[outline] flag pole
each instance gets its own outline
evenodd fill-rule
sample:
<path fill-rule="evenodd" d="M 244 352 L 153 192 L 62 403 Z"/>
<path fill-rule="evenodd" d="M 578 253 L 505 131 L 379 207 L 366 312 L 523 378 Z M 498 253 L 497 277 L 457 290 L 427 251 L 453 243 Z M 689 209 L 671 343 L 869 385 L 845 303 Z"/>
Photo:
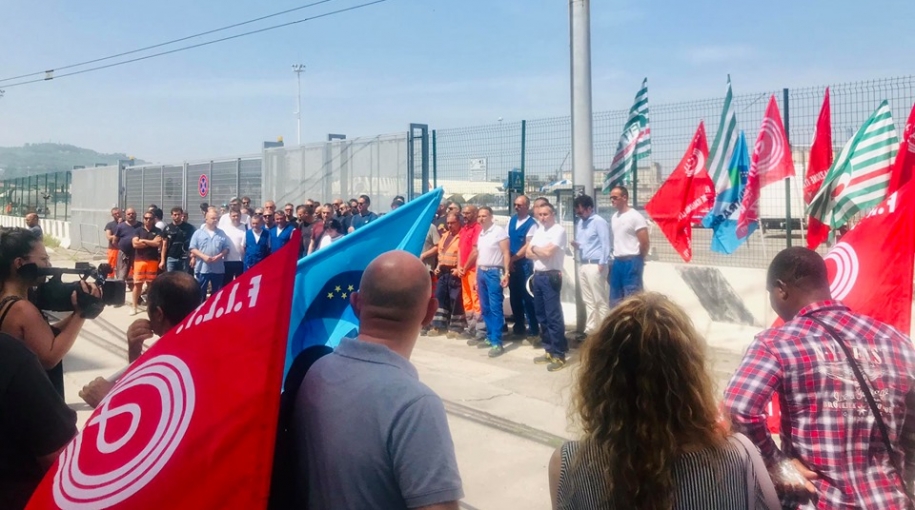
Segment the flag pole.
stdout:
<path fill-rule="evenodd" d="M 791 190 L 790 181 L 791 177 L 787 177 L 785 181 L 786 213 L 786 247 L 792 247 L 792 228 L 791 205 Z M 793 161 L 793 155 L 791 146 L 790 131 L 789 100 L 789 88 L 783 88 L 783 112 L 785 136 L 788 141 L 788 145 L 787 149 Z"/>

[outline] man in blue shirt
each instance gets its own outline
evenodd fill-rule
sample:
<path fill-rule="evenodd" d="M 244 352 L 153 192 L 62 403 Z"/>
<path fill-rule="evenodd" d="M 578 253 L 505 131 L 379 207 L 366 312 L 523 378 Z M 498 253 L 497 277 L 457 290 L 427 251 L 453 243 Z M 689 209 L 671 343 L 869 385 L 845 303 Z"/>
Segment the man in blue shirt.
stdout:
<path fill-rule="evenodd" d="M 205 217 L 205 224 L 195 232 L 191 240 L 190 249 L 195 258 L 195 275 L 201 290 L 201 301 L 206 299 L 208 284 L 214 293 L 221 289 L 224 282 L 225 269 L 224 260 L 229 251 L 229 240 L 223 231 L 217 228 L 218 220 L 218 215 L 214 207 L 209 209 Z"/>
<path fill-rule="evenodd" d="M 571 244 L 577 251 L 579 258 L 579 283 L 587 317 L 584 333 L 589 335 L 597 331 L 604 319 L 609 313 L 609 287 L 607 279 L 611 249 L 609 223 L 595 213 L 593 199 L 587 195 L 579 195 L 573 201 L 574 212 L 580 218 L 575 227 L 575 239 Z"/>
<path fill-rule="evenodd" d="M 511 269 L 509 277 L 510 305 L 514 317 L 513 334 L 517 337 L 524 337 L 537 338 L 539 334 L 539 327 L 534 308 L 533 296 L 527 292 L 526 283 L 533 273 L 533 261 L 526 258 L 526 244 L 536 228 L 536 222 L 533 217 L 529 215 L 530 201 L 526 195 L 519 195 L 514 200 L 515 215 L 511 217 L 508 228 Z"/>
<path fill-rule="evenodd" d="M 274 214 L 275 226 L 269 228 L 270 240 L 270 247 L 271 253 L 275 253 L 289 242 L 295 227 L 288 223 L 286 215 L 284 211 L 278 211 Z"/>
<path fill-rule="evenodd" d="M 357 200 L 357 213 L 353 215 L 348 232 L 352 232 L 370 223 L 378 218 L 377 214 L 369 210 L 371 202 L 370 198 L 366 195 L 362 194 Z"/>

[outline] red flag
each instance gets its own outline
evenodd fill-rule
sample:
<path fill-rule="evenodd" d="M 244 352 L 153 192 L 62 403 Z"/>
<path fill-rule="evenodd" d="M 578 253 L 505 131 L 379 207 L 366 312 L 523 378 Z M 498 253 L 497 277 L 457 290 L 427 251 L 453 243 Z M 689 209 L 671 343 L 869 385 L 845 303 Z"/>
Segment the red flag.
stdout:
<path fill-rule="evenodd" d="M 905 185 L 912 177 L 915 172 L 915 105 L 913 105 L 905 129 L 892 170 L 889 186 L 887 192 L 888 196 Z"/>
<path fill-rule="evenodd" d="M 162 338 L 129 368 L 49 471 L 31 499 L 28 509 L 63 508 L 126 508 L 135 509 L 198 508 L 245 509 L 265 507 L 268 496 L 285 351 L 299 242 L 293 238 L 283 249 L 218 292 L 191 315 Z"/>
<path fill-rule="evenodd" d="M 810 152 L 809 162 L 804 183 L 804 195 L 805 203 L 809 204 L 819 190 L 833 162 L 834 155 L 832 143 L 831 124 L 830 90 L 826 88 L 824 99 L 819 115 Z M 828 238 L 829 227 L 821 222 L 816 218 L 808 216 L 807 241 L 808 248 L 814 249 Z"/>
<path fill-rule="evenodd" d="M 708 174 L 706 167 L 709 151 L 704 127 L 704 123 L 700 122 L 692 141 L 681 161 L 660 188 L 646 205 L 646 211 L 686 262 L 691 261 L 691 230 L 692 219 L 697 216 L 704 216 L 713 205 L 715 197 L 714 184 Z"/>
<path fill-rule="evenodd" d="M 915 186 L 909 184 L 891 195 L 875 208 L 837 243 L 825 256 L 830 278 L 833 298 L 844 302 L 854 311 L 892 325 L 904 333 L 909 335 L 913 294 L 913 265 L 915 261 Z"/>
<path fill-rule="evenodd" d="M 760 190 L 765 186 L 795 175 L 795 171 L 791 151 L 775 97 L 771 95 L 766 113 L 762 121 L 752 157 L 744 195 L 741 201 L 737 230 L 737 238 L 746 238 L 750 233 L 750 223 L 758 222 Z"/>

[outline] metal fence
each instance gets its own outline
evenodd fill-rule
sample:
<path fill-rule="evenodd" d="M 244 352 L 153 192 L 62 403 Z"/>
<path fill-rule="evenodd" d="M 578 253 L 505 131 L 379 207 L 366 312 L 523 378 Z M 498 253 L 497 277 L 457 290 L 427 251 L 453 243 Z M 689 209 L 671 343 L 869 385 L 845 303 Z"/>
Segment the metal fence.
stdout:
<path fill-rule="evenodd" d="M 124 168 L 122 172 L 122 193 L 119 202 L 123 207 L 144 208 L 154 203 L 167 213 L 171 208 L 179 206 L 190 212 L 192 218 L 196 218 L 195 214 L 202 201 L 217 207 L 229 202 L 234 197 L 248 196 L 254 203 L 261 203 L 262 165 L 260 156 L 231 157 L 195 162 L 185 162 L 177 164 L 132 166 Z"/>
<path fill-rule="evenodd" d="M 5 215 L 21 216 L 31 213 L 37 213 L 42 219 L 57 220 L 67 220 L 69 216 L 71 171 L 64 171 L 0 181 L 0 207 Z"/>
<path fill-rule="evenodd" d="M 275 200 L 280 207 L 285 203 L 299 204 L 310 198 L 326 204 L 336 198 L 350 198 L 365 194 L 371 197 L 373 210 L 387 211 L 394 196 L 407 194 L 408 157 L 406 133 L 343 140 L 336 140 L 293 147 L 270 148 L 264 151 L 264 198 Z"/>

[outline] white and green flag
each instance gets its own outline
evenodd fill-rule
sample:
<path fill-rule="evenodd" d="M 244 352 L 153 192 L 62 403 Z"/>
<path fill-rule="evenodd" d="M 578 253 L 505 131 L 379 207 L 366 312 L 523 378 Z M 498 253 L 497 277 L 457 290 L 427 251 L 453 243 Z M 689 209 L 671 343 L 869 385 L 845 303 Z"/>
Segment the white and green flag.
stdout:
<path fill-rule="evenodd" d="M 621 184 L 629 180 L 630 174 L 636 170 L 638 161 L 649 156 L 651 151 L 648 101 L 647 78 L 645 78 L 641 88 L 636 95 L 634 104 L 630 109 L 628 118 L 611 164 L 611 168 L 605 175 L 603 186 L 603 192 L 608 193 L 613 186 Z"/>
<path fill-rule="evenodd" d="M 830 168 L 818 192 L 812 200 L 807 210 L 808 214 L 834 229 L 842 227 L 858 212 L 877 205 L 885 198 L 889 182 L 895 151 L 899 143 L 888 103 L 885 99 L 872 115 L 846 144 Z"/>
<path fill-rule="evenodd" d="M 716 135 L 709 152 L 708 172 L 714 183 L 716 195 L 729 188 L 731 183 L 729 178 L 728 165 L 736 143 L 738 134 L 736 116 L 732 99 L 733 99 L 730 76 L 728 76 L 727 92 Z"/>

